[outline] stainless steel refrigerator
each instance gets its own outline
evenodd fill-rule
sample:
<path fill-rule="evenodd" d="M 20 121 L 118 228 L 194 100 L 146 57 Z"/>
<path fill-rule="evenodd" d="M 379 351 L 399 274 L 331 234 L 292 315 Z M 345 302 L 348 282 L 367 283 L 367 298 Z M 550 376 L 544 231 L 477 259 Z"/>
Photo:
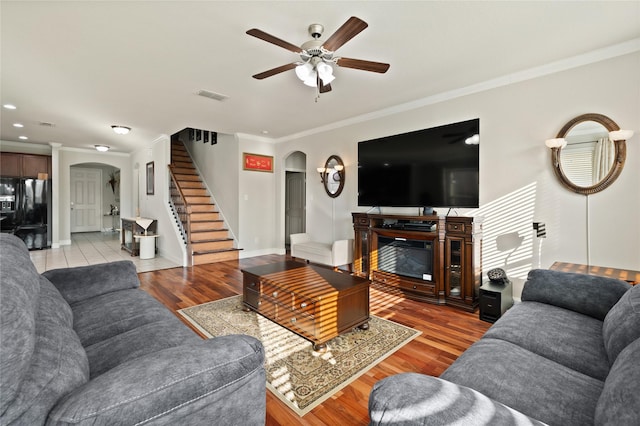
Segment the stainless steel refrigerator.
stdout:
<path fill-rule="evenodd" d="M 13 233 L 24 241 L 28 249 L 39 249 L 51 247 L 51 231 L 48 225 L 51 223 L 51 203 L 50 180 L 42 180 L 26 178 L 0 178 L 0 204 L 1 208 L 0 215 L 0 228 L 1 232 Z"/>

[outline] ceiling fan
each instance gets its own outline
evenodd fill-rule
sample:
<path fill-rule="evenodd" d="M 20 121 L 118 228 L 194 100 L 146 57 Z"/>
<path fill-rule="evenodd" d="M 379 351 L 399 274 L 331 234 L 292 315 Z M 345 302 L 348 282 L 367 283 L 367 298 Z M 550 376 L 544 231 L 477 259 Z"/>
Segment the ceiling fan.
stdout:
<path fill-rule="evenodd" d="M 292 69 L 296 69 L 296 75 L 308 86 L 316 87 L 319 93 L 325 93 L 331 90 L 330 82 L 334 80 L 332 64 L 342 67 L 380 73 L 385 73 L 391 65 L 384 63 L 334 56 L 335 51 L 366 28 L 369 24 L 356 17 L 351 17 L 332 35 L 324 41 L 320 40 L 325 27 L 319 24 L 313 24 L 309 26 L 308 30 L 313 40 L 305 42 L 299 47 L 269 34 L 259 29 L 250 29 L 246 33 L 252 36 L 284 48 L 299 55 L 301 60 L 287 64 L 253 75 L 257 79 L 263 79 Z"/>

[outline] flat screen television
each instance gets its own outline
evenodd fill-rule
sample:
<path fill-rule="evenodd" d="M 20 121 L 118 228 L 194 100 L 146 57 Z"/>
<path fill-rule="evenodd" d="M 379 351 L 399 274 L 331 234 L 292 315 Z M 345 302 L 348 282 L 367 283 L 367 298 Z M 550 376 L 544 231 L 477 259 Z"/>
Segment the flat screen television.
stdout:
<path fill-rule="evenodd" d="M 466 121 L 366 141 L 358 142 L 358 206 L 475 208 L 479 207 L 479 118 Z"/>

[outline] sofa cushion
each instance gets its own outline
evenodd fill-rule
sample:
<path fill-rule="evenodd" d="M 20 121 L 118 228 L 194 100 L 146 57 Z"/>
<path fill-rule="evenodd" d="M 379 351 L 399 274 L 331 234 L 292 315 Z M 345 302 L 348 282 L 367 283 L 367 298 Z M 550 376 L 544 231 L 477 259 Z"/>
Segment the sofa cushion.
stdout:
<path fill-rule="evenodd" d="M 640 285 L 636 285 L 624 294 L 619 301 L 609 312 L 604 320 L 603 329 L 604 344 L 607 351 L 609 361 L 612 365 L 615 362 L 618 355 L 626 346 L 640 337 Z"/>
<path fill-rule="evenodd" d="M 19 383 L 19 389 L 7 410 L 3 413 L 0 423 L 7 424 L 14 421 L 18 424 L 42 424 L 48 413 L 61 397 L 88 381 L 89 371 L 86 353 L 72 328 L 69 307 L 59 294 L 45 278 L 39 276 L 42 287 L 35 320 L 35 340 L 30 362 L 24 369 L 24 376 Z"/>
<path fill-rule="evenodd" d="M 640 358 L 640 337 L 622 350 L 615 361 L 607 378 L 596 408 L 595 425 L 640 425 L 640 370 L 638 362 Z"/>
<path fill-rule="evenodd" d="M 39 276 L 40 292 L 39 298 L 44 299 L 47 305 L 54 307 L 53 309 L 48 309 L 46 312 L 40 311 L 40 315 L 47 315 L 51 321 L 56 322 L 69 328 L 73 328 L 73 313 L 71 307 L 66 302 L 62 296 L 51 282 L 43 276 Z M 43 299 L 39 302 L 43 304 Z"/>
<path fill-rule="evenodd" d="M 139 289 L 131 289 L 108 293 L 78 303 L 73 306 L 74 322 L 74 328 L 84 346 L 87 347 L 146 324 L 169 319 L 176 319 L 175 315 L 147 293 Z"/>
<path fill-rule="evenodd" d="M 369 399 L 370 426 L 383 425 L 404 426 L 427 425 L 498 425 L 543 426 L 545 425 L 472 389 L 430 376 L 417 373 L 404 373 L 391 376 L 379 381 L 373 386 Z"/>
<path fill-rule="evenodd" d="M 108 293 L 123 290 L 138 288 L 140 284 L 137 275 L 135 266 L 131 261 L 125 260 L 99 264 L 50 270 L 43 273 L 56 287 L 71 306 L 82 301 Z"/>
<path fill-rule="evenodd" d="M 476 390 L 501 403 L 548 424 L 557 424 L 560 418 L 563 426 L 576 425 L 582 426 L 593 423 L 595 408 L 605 383 L 581 373 L 504 340 L 488 338 L 482 338 L 467 350 L 442 374 L 441 378 Z"/>
<path fill-rule="evenodd" d="M 32 263 L 25 260 L 30 258 L 24 241 L 10 234 L 0 234 L 0 255 L 2 271 L 0 278 L 0 372 L 0 413 L 4 413 L 15 397 L 32 357 L 35 344 L 35 335 L 36 311 L 40 287 L 39 282 L 40 278 Z"/>
<path fill-rule="evenodd" d="M 195 344 L 171 348 L 149 354 L 142 358 L 123 363 L 77 389 L 61 401 L 50 414 L 48 425 L 143 425 L 263 425 L 265 420 L 265 393 L 264 350 L 260 341 L 249 336 L 239 335 L 230 335 L 199 341 Z"/>
<path fill-rule="evenodd" d="M 175 318 L 168 319 L 147 323 L 89 346 L 85 348 L 88 356 L 90 367 L 90 376 L 93 378 L 127 361 L 169 348 L 185 344 L 197 344 L 202 339 L 187 327 Z"/>
<path fill-rule="evenodd" d="M 602 321 L 595 318 L 551 305 L 534 302 L 521 302 L 510 309 L 486 332 L 485 337 L 506 340 L 532 352 L 597 379 L 604 381 L 609 371 L 610 366 L 604 346 L 602 335 Z"/>
<path fill-rule="evenodd" d="M 610 309 L 617 303 L 620 298 L 631 286 L 626 282 L 611 278 L 574 273 L 570 273 L 552 270 L 535 269 L 530 271 L 521 296 L 522 301 L 534 301 L 553 305 L 591 316 L 598 319 L 603 320 Z"/>

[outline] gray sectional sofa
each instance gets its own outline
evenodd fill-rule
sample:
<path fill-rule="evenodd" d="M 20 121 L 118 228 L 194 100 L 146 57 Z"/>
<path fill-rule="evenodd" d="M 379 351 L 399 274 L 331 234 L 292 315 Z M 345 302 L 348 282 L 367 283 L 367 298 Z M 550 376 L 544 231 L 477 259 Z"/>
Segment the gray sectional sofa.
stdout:
<path fill-rule="evenodd" d="M 0 233 L 0 425 L 205 425 L 256 425 L 265 423 L 266 395 L 263 346 L 257 339 L 239 335 L 203 340 L 160 303 L 140 288 L 134 265 L 128 261 L 49 271 L 41 275 L 37 273 L 24 243 L 12 235 Z"/>
<path fill-rule="evenodd" d="M 516 425 L 543 424 L 568 426 L 573 425 L 640 425 L 640 284 L 633 287 L 624 282 L 607 278 L 545 270 L 534 270 L 529 273 L 522 295 L 522 302 L 514 306 L 487 331 L 484 336 L 467 350 L 438 378 L 415 373 L 400 374 L 386 378 L 375 384 L 368 399 L 371 425 Z"/>

